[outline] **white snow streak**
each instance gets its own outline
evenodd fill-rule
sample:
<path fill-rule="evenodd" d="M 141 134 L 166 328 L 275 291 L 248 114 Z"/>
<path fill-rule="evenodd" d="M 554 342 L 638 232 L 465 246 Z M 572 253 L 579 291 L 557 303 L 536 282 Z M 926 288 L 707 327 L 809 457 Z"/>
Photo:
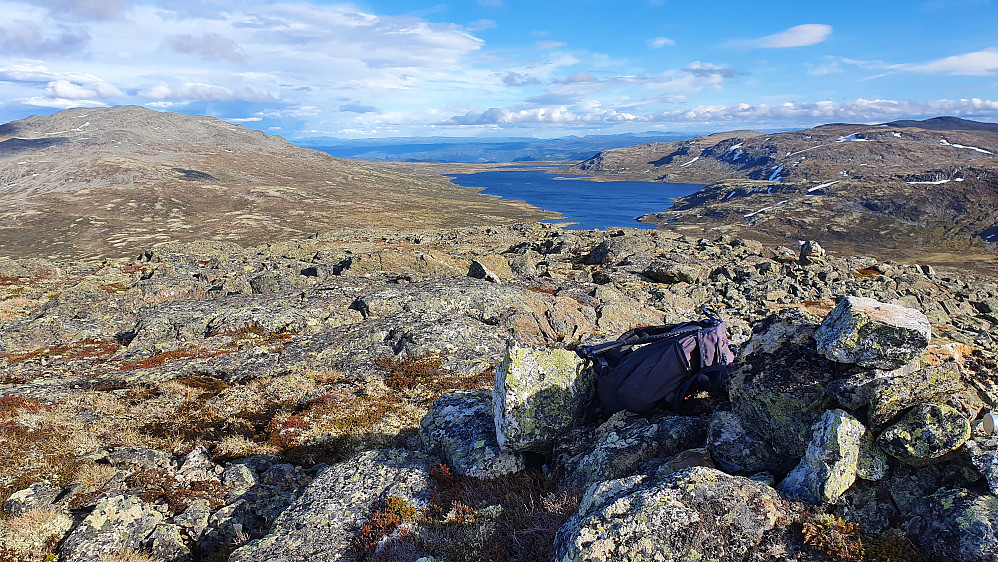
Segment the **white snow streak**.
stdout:
<path fill-rule="evenodd" d="M 821 189 L 829 187 L 836 184 L 842 180 L 835 180 L 837 181 L 826 182 L 808 189 L 808 193 Z"/>
<path fill-rule="evenodd" d="M 930 181 L 912 181 L 906 182 L 907 184 L 918 185 L 939 185 L 947 183 L 952 180 L 947 179 L 942 180 Z"/>
<path fill-rule="evenodd" d="M 685 163 L 680 165 L 680 167 L 685 167 L 689 166 L 695 162 L 701 157 L 697 156 Z"/>
<path fill-rule="evenodd" d="M 790 153 L 788 153 L 786 157 L 788 157 L 803 153 L 826 145 L 818 145 L 798 151 Z"/>
<path fill-rule="evenodd" d="M 849 135 L 840 137 L 838 138 L 837 142 L 868 142 L 871 140 L 859 137 L 859 133 L 854 133 Z"/>
<path fill-rule="evenodd" d="M 774 182 L 781 182 L 782 178 L 781 174 L 783 170 L 783 164 L 774 169 L 768 180 Z"/>
<path fill-rule="evenodd" d="M 754 212 L 743 215 L 744 218 L 749 218 L 757 214 L 762 213 L 783 205 L 788 202 L 785 200 L 774 205 L 763 208 Z"/>
<path fill-rule="evenodd" d="M 972 150 L 977 152 L 990 155 L 994 153 L 980 148 L 950 143 L 945 139 L 941 139 L 940 144 L 945 146 L 949 146 L 957 148 L 966 149 Z"/>

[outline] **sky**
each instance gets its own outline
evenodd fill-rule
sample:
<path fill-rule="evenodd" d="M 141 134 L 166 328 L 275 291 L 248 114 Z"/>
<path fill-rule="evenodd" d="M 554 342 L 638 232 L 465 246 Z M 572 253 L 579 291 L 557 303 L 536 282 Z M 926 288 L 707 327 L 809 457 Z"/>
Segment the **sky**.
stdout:
<path fill-rule="evenodd" d="M 321 137 L 360 138 L 412 136 L 515 136 L 554 137 L 635 132 L 710 132 L 749 128 L 768 130 L 802 128 L 830 122 L 870 123 L 948 115 L 998 123 L 998 0 L 839 0 L 835 2 L 640 0 L 550 2 L 511 0 L 321 2 L 234 0 L 0 0 L 0 122 L 77 107 L 140 105 L 153 109 L 217 117 L 294 140 Z"/>

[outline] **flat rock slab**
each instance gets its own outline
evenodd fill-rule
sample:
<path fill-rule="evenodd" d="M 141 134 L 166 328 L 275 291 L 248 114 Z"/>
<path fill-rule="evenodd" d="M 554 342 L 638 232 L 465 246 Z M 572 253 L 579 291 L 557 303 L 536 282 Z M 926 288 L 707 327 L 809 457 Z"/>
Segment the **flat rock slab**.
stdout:
<path fill-rule="evenodd" d="M 871 298 L 850 296 L 842 299 L 824 320 L 814 335 L 819 353 L 836 362 L 854 364 L 867 368 L 886 369 L 897 369 L 921 355 L 930 342 L 931 330 L 928 318 L 918 310 L 880 302 Z"/>
<path fill-rule="evenodd" d="M 348 461 L 331 466 L 319 475 L 297 500 L 278 517 L 268 535 L 252 542 L 234 552 L 229 562 L 263 562 L 281 560 L 285 562 L 327 562 L 353 560 L 350 550 L 352 538 L 377 501 L 396 496 L 417 505 L 426 503 L 431 483 L 428 468 L 433 459 L 419 452 L 404 450 L 375 450 L 362 453 Z"/>
<path fill-rule="evenodd" d="M 775 490 L 765 484 L 705 467 L 695 467 L 675 472 L 668 469 L 648 475 L 637 475 L 595 484 L 589 488 L 581 501 L 579 512 L 558 531 L 555 545 L 557 562 L 601 561 L 619 562 L 657 560 L 689 561 L 714 560 L 721 562 L 743 561 L 749 550 L 759 544 L 764 534 L 783 522 L 786 504 Z"/>

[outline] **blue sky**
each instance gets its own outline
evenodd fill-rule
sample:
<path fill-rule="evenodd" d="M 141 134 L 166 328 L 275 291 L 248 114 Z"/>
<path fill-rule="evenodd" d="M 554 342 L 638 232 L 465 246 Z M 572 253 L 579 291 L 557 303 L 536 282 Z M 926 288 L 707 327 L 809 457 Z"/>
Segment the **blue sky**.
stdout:
<path fill-rule="evenodd" d="M 652 131 L 709 131 L 806 127 L 828 122 L 870 122 L 948 115 L 998 122 L 998 0 L 980 0 L 697 2 L 665 0 L 544 2 L 485 0 L 446 3 L 376 0 L 358 3 L 232 0 L 41 0 L 0 2 L 0 122 L 70 108 L 131 104 L 191 114 L 207 114 L 292 139 L 320 136 L 353 137 L 418 136 L 556 136 Z"/>

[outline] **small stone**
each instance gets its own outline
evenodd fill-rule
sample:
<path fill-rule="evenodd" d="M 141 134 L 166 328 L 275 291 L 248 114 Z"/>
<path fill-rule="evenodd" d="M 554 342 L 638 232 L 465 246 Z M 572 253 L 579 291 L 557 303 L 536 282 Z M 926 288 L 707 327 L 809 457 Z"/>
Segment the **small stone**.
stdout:
<path fill-rule="evenodd" d="M 799 255 L 799 261 L 805 264 L 812 263 L 825 257 L 826 251 L 815 241 L 806 241 L 801 247 Z"/>
<path fill-rule="evenodd" d="M 186 560 L 192 553 L 182 537 L 179 526 L 174 524 L 161 524 L 154 529 L 148 540 L 151 542 L 151 554 L 158 560 L 173 561 Z"/>
<path fill-rule="evenodd" d="M 471 277 L 486 280 L 495 283 L 501 283 L 505 279 L 510 279 L 514 277 L 513 272 L 508 262 L 504 257 L 495 255 L 489 255 L 487 256 L 481 256 L 471 261 L 468 274 Z"/>
<path fill-rule="evenodd" d="M 2 506 L 2 511 L 10 514 L 16 516 L 20 515 L 24 512 L 49 506 L 53 503 L 60 493 L 61 489 L 44 482 L 36 482 L 25 489 L 14 492 Z"/>
<path fill-rule="evenodd" d="M 258 479 L 256 473 L 246 465 L 242 464 L 232 464 L 224 470 L 222 477 L 222 481 L 225 486 L 230 489 L 230 493 L 239 493 L 247 490 L 257 484 Z"/>
<path fill-rule="evenodd" d="M 879 302 L 871 298 L 849 296 L 842 299 L 825 319 L 814 335 L 819 353 L 831 360 L 843 363 L 853 363 L 863 367 L 881 369 L 897 369 L 921 355 L 928 345 L 931 335 L 931 328 L 927 317 L 917 310 Z"/>

